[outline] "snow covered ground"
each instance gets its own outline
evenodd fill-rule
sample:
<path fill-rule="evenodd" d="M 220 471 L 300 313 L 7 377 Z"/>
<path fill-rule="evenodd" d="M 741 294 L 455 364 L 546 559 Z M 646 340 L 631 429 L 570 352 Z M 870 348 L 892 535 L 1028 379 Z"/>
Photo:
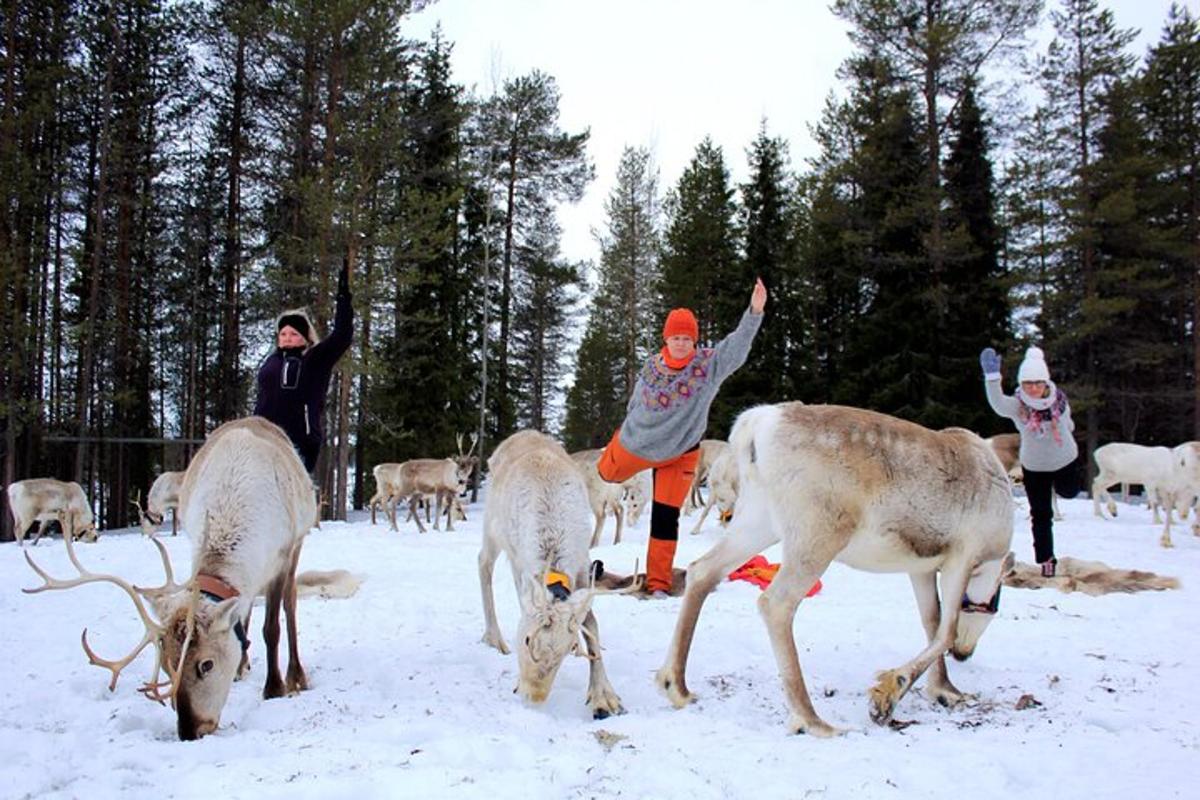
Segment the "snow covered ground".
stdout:
<path fill-rule="evenodd" d="M 766 633 L 756 614 L 757 588 L 745 582 L 723 584 L 704 609 L 692 654 L 688 681 L 699 702 L 675 711 L 653 686 L 681 601 L 608 596 L 595 601 L 609 674 L 629 713 L 593 722 L 584 705 L 588 671 L 584 659 L 567 660 L 545 705 L 530 708 L 513 695 L 517 661 L 479 643 L 483 627 L 476 567 L 483 506 L 453 533 L 390 532 L 357 514 L 350 523 L 327 523 L 307 539 L 300 569 L 346 568 L 368 576 L 358 595 L 346 600 L 303 599 L 300 608 L 300 642 L 312 689 L 296 697 L 262 701 L 262 637 L 255 629 L 251 679 L 234 685 L 218 732 L 194 743 L 177 741 L 173 712 L 141 698 L 135 688 L 151 672 L 152 648 L 127 669 L 114 693 L 107 690 L 108 673 L 88 664 L 78 642 L 82 627 L 102 655 L 123 655 L 142 635 L 128 597 L 108 584 L 29 596 L 19 590 L 39 584 L 14 544 L 0 545 L 0 798 L 58 797 L 255 798 L 732 798 L 1079 798 L 1194 797 L 1200 772 L 1199 624 L 1200 540 L 1178 527 L 1173 551 L 1162 549 L 1146 508 L 1122 506 L 1118 521 L 1096 521 L 1085 499 L 1062 503 L 1067 519 L 1056 526 L 1059 553 L 1180 577 L 1182 590 L 1096 597 L 1006 588 L 999 613 L 972 661 L 949 664 L 952 680 L 979 701 L 947 712 L 913 691 L 898 705 L 896 719 L 914 723 L 900 730 L 876 727 L 868 719 L 866 693 L 876 671 L 905 662 L 925 641 L 905 575 L 870 576 L 835 563 L 823 578 L 824 591 L 800 607 L 796 625 L 802 664 L 819 714 L 851 732 L 833 741 L 786 735 L 783 699 Z M 86 566 L 146 583 L 158 582 L 161 568 L 151 544 L 131 530 L 77 548 Z M 594 551 L 614 571 L 627 571 L 644 552 L 646 520 L 621 544 Z M 507 568 L 496 571 L 498 615 L 507 638 L 513 638 L 519 611 Z M 69 574 L 63 546 L 57 538 L 33 548 L 40 563 L 56 574 Z M 679 545 L 681 566 L 704 552 L 721 534 L 715 524 Z M 1018 559 L 1032 557 L 1028 522 L 1021 512 L 1013 540 Z M 187 538 L 164 536 L 179 573 L 189 561 Z M 1039 704 L 1017 711 L 1018 700 L 1028 693 Z"/>

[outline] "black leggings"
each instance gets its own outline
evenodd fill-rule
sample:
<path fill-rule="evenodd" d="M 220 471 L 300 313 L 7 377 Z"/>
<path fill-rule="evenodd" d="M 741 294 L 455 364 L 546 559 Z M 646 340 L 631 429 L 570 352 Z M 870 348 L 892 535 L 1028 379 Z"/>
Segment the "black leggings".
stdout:
<path fill-rule="evenodd" d="M 1058 470 L 1050 472 L 1035 471 L 1022 467 L 1025 490 L 1030 504 L 1032 531 L 1034 543 L 1035 559 L 1039 564 L 1054 558 L 1052 492 L 1056 492 L 1060 497 L 1069 499 L 1075 496 L 1080 490 L 1079 472 L 1077 462 L 1073 462 Z"/>

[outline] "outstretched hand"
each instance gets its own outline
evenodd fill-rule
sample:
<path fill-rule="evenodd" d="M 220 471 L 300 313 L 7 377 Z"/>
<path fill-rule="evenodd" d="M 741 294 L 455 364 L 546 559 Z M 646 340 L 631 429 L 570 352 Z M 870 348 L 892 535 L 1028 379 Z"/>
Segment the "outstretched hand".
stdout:
<path fill-rule="evenodd" d="M 980 356 L 980 365 L 985 375 L 992 375 L 999 374 L 1001 370 L 1001 358 L 992 347 L 988 347 L 981 351 Z"/>
<path fill-rule="evenodd" d="M 762 314 L 768 294 L 765 286 L 760 278 L 756 278 L 756 281 L 752 293 L 750 304 L 750 310 L 755 314 Z"/>

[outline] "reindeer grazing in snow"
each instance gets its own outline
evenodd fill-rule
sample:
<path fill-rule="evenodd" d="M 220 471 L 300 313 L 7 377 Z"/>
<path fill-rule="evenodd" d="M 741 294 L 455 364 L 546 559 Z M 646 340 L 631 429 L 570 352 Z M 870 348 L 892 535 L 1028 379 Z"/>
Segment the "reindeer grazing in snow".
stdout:
<path fill-rule="evenodd" d="M 81 486 L 75 482 L 67 482 L 46 478 L 38 478 L 13 482 L 7 489 L 10 510 L 14 519 L 14 535 L 18 543 L 22 545 L 28 528 L 36 521 L 40 523 L 32 542 L 35 546 L 54 520 L 58 521 L 65 535 L 69 529 L 74 537 L 95 543 L 97 536 L 92 509 Z"/>
<path fill-rule="evenodd" d="M 145 510 L 141 507 L 139 501 L 133 501 L 139 512 L 140 522 L 143 532 L 149 535 L 164 521 L 166 510 L 172 510 L 172 535 L 178 535 L 178 517 L 179 495 L 185 473 L 184 471 L 167 471 L 160 474 L 153 483 L 149 492 Z"/>
<path fill-rule="evenodd" d="M 826 737 L 838 732 L 816 714 L 806 690 L 793 633 L 794 614 L 808 590 L 833 560 L 871 572 L 908 572 L 930 644 L 906 664 L 881 673 L 869 693 L 872 719 L 881 724 L 889 721 L 896 705 L 920 675 L 932 666 L 925 692 L 947 707 L 964 699 L 947 677 L 943 655 L 948 651 L 961 660 L 971 656 L 998 603 L 1000 582 L 1010 563 L 1013 505 L 1007 477 L 995 455 L 979 436 L 960 428 L 936 432 L 889 416 L 853 408 L 786 403 L 749 409 L 737 418 L 730 439 L 740 478 L 739 505 L 730 534 L 688 568 L 686 593 L 664 666 L 657 672 L 656 683 L 679 708 L 693 699 L 685 683 L 685 667 L 696 623 L 705 598 L 734 566 L 782 539 L 782 566 L 769 587 L 759 596 L 759 610 L 768 629 L 791 712 L 789 729 Z"/>
<path fill-rule="evenodd" d="M 703 504 L 703 511 L 690 533 L 694 535 L 699 534 L 705 520 L 713 507 L 717 507 L 721 526 L 727 526 L 733 514 L 733 510 L 738 498 L 738 481 L 737 464 L 730 449 L 726 448 L 720 452 L 708 468 L 707 475 L 709 490 L 708 500 Z"/>
<path fill-rule="evenodd" d="M 233 678 L 248 666 L 245 628 L 255 596 L 266 594 L 266 618 L 263 626 L 268 671 L 263 696 L 273 698 L 307 689 L 307 679 L 297 650 L 296 568 L 304 538 L 316 516 L 316 502 L 310 479 L 289 439 L 280 428 L 264 419 L 253 417 L 227 423 L 214 431 L 188 467 L 179 497 L 184 525 L 193 538 L 193 577 L 183 585 L 176 584 L 166 550 L 157 538 L 151 537 L 163 560 L 166 582 L 156 589 L 137 588 L 118 576 L 92 573 L 82 567 L 68 541 L 68 553 L 79 577 L 64 579 L 54 578 L 26 558 L 45 583 L 29 592 L 68 588 L 94 582 L 110 582 L 128 592 L 147 630 L 140 644 L 125 658 L 112 662 L 95 655 L 84 636 L 83 645 L 91 663 L 111 670 L 113 689 L 121 671 L 149 644 L 154 643 L 159 654 L 153 675 L 140 691 L 158 702 L 171 701 L 176 711 L 179 738 L 193 740 L 216 730 Z M 278 666 L 281 604 L 287 612 L 289 660 L 285 683 Z M 168 681 L 158 682 L 159 669 L 166 669 Z"/>
<path fill-rule="evenodd" d="M 701 487 L 708 479 L 713 465 L 722 454 L 728 451 L 728 442 L 717 439 L 705 439 L 700 442 L 698 459 L 695 474 L 682 513 L 689 514 L 694 510 L 707 506 L 701 492 Z"/>
<path fill-rule="evenodd" d="M 616 524 L 613 544 L 619 544 L 626 519 L 631 526 L 636 524 L 648 502 L 652 491 L 648 473 L 644 471 L 619 484 L 615 484 L 604 481 L 597 471 L 597 463 L 603 450 L 590 449 L 569 454 L 584 479 L 588 496 L 588 503 L 596 522 L 591 541 L 591 547 L 598 547 L 606 518 L 610 512 L 615 518 Z"/>
<path fill-rule="evenodd" d="M 595 592 L 589 558 L 590 525 L 586 486 L 581 475 L 559 443 L 537 431 L 521 431 L 500 443 L 488 462 L 492 482 L 484 514 L 484 536 L 479 558 L 479 573 L 486 626 L 483 641 L 505 654 L 509 652 L 496 619 L 492 587 L 493 567 L 502 551 L 510 562 L 521 610 L 518 638 L 519 681 L 515 692 L 537 704 L 546 699 L 561 663 L 569 653 L 578 653 L 582 631 L 591 666 L 587 703 L 596 720 L 625 711 L 609 681 L 603 665 L 597 623 L 590 606 Z"/>

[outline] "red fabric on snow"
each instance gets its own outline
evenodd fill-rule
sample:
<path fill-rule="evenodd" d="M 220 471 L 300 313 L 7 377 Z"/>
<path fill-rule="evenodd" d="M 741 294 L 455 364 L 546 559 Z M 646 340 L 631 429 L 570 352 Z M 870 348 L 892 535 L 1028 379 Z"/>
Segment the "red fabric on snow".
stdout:
<path fill-rule="evenodd" d="M 755 584 L 761 589 L 765 589 L 770 583 L 780 568 L 780 564 L 768 562 L 764 556 L 757 555 L 729 574 L 728 580 L 745 580 Z M 822 582 L 818 579 L 809 590 L 805 597 L 811 597 L 820 591 L 822 587 Z"/>

